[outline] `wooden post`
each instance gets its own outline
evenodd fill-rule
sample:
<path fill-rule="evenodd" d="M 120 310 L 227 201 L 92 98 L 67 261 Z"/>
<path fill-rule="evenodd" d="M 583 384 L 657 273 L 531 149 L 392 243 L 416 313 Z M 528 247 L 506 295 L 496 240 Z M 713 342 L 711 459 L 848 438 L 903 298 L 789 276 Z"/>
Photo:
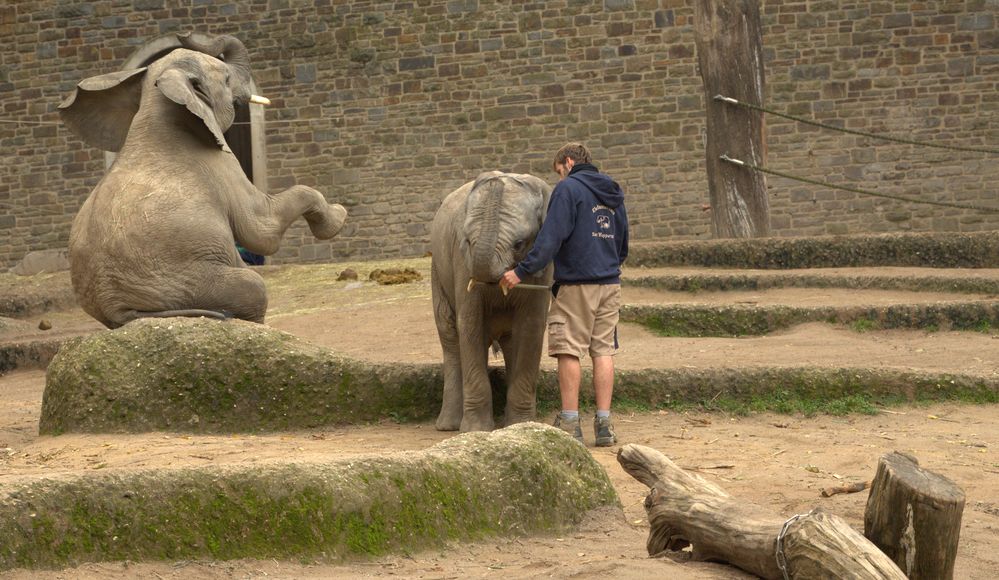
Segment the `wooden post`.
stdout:
<path fill-rule="evenodd" d="M 734 499 L 718 486 L 680 468 L 657 450 L 629 443 L 618 451 L 618 461 L 626 472 L 651 488 L 645 502 L 651 528 L 646 547 L 650 555 L 691 547 L 691 559 L 698 561 L 724 561 L 767 580 L 784 578 L 777 561 L 777 541 L 782 532 L 781 547 L 789 578 L 842 578 L 880 580 L 889 579 L 904 580 L 905 576 L 889 558 L 839 517 L 816 511 L 789 520 L 755 505 Z"/>
<path fill-rule="evenodd" d="M 895 451 L 881 457 L 872 485 L 865 512 L 865 535 L 897 564 L 909 579 L 952 579 L 965 499 L 964 491 L 948 478 L 919 467 L 916 457 Z"/>
<path fill-rule="evenodd" d="M 715 101 L 714 96 L 721 95 L 756 105 L 763 105 L 764 79 L 760 14 L 757 0 L 695 0 L 695 35 L 699 67 L 705 90 L 707 121 L 706 165 L 714 236 L 720 238 L 764 237 L 770 234 L 770 219 L 765 177 L 763 173 L 719 160 L 722 154 L 765 167 L 766 148 L 763 136 L 763 112 Z"/>

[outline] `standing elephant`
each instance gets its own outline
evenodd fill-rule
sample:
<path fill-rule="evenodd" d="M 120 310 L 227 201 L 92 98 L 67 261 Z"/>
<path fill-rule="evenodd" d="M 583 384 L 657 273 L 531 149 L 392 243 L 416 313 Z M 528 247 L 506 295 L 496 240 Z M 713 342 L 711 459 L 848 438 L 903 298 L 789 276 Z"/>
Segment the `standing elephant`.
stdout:
<path fill-rule="evenodd" d="M 494 340 L 501 346 L 506 366 L 507 394 L 505 413 L 505 425 L 534 419 L 536 386 L 550 292 L 543 290 L 515 289 L 505 297 L 496 283 L 504 272 L 524 258 L 541 226 L 551 191 L 547 183 L 534 176 L 487 171 L 448 195 L 436 214 L 431 228 L 432 276 L 432 298 L 436 323 L 444 357 L 444 384 L 442 408 L 436 423 L 437 430 L 490 431 L 494 426 L 491 387 L 487 371 L 488 349 Z M 524 281 L 539 285 L 550 285 L 553 272 L 550 266 L 537 276 Z"/>
<path fill-rule="evenodd" d="M 268 301 L 263 278 L 242 263 L 235 244 L 260 255 L 276 253 L 285 230 L 299 217 L 304 217 L 316 238 L 330 239 L 342 229 L 347 211 L 339 204 L 329 204 L 319 191 L 299 184 L 275 194 L 267 194 L 252 185 L 222 136 L 235 118 L 235 105 L 252 100 L 249 61 L 245 46 L 236 38 L 223 35 L 204 45 L 185 35 L 178 35 L 181 46 L 144 68 L 84 79 L 58 109 L 66 125 L 91 146 L 119 153 L 116 160 L 82 206 L 73 223 L 69 243 L 72 284 L 82 309 L 112 329 L 144 316 L 193 316 L 234 317 L 263 323 Z"/>

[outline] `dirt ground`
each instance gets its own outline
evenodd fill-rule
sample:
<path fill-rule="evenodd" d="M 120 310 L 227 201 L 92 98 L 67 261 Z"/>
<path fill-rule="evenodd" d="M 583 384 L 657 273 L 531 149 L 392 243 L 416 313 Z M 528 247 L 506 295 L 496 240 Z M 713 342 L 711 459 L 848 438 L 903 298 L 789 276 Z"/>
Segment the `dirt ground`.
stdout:
<path fill-rule="evenodd" d="M 747 417 L 701 412 L 616 413 L 615 422 L 621 443 L 636 443 L 657 449 L 679 464 L 722 486 L 729 494 L 787 517 L 819 507 L 843 517 L 861 531 L 867 492 L 821 498 L 821 488 L 871 479 L 881 455 L 896 449 L 914 454 L 923 466 L 955 480 L 967 493 L 956 578 L 994 579 L 999 568 L 999 431 L 995 406 L 937 404 L 889 408 L 876 415 L 806 417 L 762 414 Z M 644 578 L 656 575 L 674 578 L 747 578 L 728 565 L 649 559 L 644 547 L 649 528 L 642 503 L 648 489 L 625 473 L 616 462 L 616 448 L 589 448 L 607 470 L 625 510 L 591 514 L 579 530 L 560 537 L 503 539 L 343 565 L 252 560 L 221 562 L 115 563 L 89 564 L 66 571 L 8 571 L 0 576 L 12 578 L 469 578 Z M 326 461 L 355 456 L 424 449 L 453 435 L 436 431 L 432 423 L 400 425 L 387 420 L 378 424 L 266 435 L 192 436 L 177 434 L 37 436 L 45 372 L 21 369 L 0 378 L 0 480 L 102 470 L 280 461 Z M 993 333 L 897 331 L 859 332 L 823 324 L 806 324 L 775 335 L 752 338 L 661 338 L 633 325 L 623 324 L 618 368 L 672 367 L 829 366 L 884 367 L 966 373 L 995 378 L 999 372 L 999 343 Z M 333 282 L 342 265 L 276 269 L 266 274 L 271 300 L 268 324 L 353 357 L 382 362 L 438 362 L 441 355 L 431 312 L 429 280 L 397 286 L 378 286 L 369 281 Z M 680 302 L 811 305 L 907 303 L 985 298 L 973 295 L 822 289 L 784 289 L 755 292 L 670 293 L 626 287 L 625 303 Z M 76 309 L 47 315 L 57 331 L 73 335 L 98 328 Z M 18 333 L 0 335 L 0 341 L 25 340 L 37 335 L 37 316 Z M 997 271 L 975 271 L 973 275 L 999 276 Z M 412 262 L 426 273 L 427 259 Z M 592 430 L 584 433 L 592 446 Z"/>

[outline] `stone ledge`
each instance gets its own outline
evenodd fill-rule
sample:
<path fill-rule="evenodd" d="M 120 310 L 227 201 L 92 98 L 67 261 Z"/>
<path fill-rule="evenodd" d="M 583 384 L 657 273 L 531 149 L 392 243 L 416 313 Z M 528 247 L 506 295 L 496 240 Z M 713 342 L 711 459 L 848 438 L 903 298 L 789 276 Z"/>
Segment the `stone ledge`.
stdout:
<path fill-rule="evenodd" d="M 924 292 L 947 292 L 977 294 L 999 294 L 999 278 L 986 278 L 924 275 L 910 276 L 834 274 L 777 272 L 773 273 L 739 274 L 732 273 L 668 274 L 649 276 L 638 275 L 639 270 L 633 270 L 622 278 L 622 285 L 643 287 L 666 291 L 692 292 L 709 291 L 761 290 L 777 288 L 826 288 L 871 289 Z"/>
<path fill-rule="evenodd" d="M 16 369 L 45 369 L 66 339 L 60 338 L 33 340 L 25 342 L 0 343 L 0 375 Z"/>
<path fill-rule="evenodd" d="M 162 319 L 129 324 L 127 336 L 120 328 L 75 341 L 58 354 L 49 369 L 40 425 L 41 434 L 171 431 L 193 433 L 272 432 L 383 420 L 422 421 L 433 419 L 440 409 L 442 376 L 440 365 L 375 365 L 343 358 L 284 333 L 249 323 Z M 968 398 L 975 400 L 997 400 L 999 378 L 943 373 L 907 372 L 896 369 L 802 367 L 728 368 L 705 370 L 678 368 L 623 370 L 616 373 L 615 400 L 652 408 L 667 403 L 698 404 L 720 394 L 735 400 L 789 390 L 800 390 L 801 396 L 823 398 L 858 395 L 881 396 L 905 400 Z M 539 408 L 554 409 L 559 398 L 556 372 L 542 371 L 536 388 Z M 504 396 L 502 368 L 491 369 L 495 413 L 501 414 Z M 583 406 L 592 406 L 592 390 L 581 390 Z M 255 351 L 257 360 L 247 358 Z"/>
<path fill-rule="evenodd" d="M 634 243 L 626 263 L 629 267 L 698 266 L 768 269 L 793 269 L 830 267 L 897 266 L 949 268 L 999 268 L 999 232 L 943 233 L 803 237 L 797 238 L 768 238 Z"/>
<path fill-rule="evenodd" d="M 859 330 L 894 329 L 914 329 L 930 331 L 954 330 L 990 331 L 999 328 L 999 301 L 964 302 L 908 305 L 828 307 L 795 307 L 780 305 L 750 306 L 652 305 L 624 305 L 621 310 L 621 320 L 640 324 L 664 336 L 706 337 L 762 335 L 810 322 L 824 322 L 853 325 Z"/>

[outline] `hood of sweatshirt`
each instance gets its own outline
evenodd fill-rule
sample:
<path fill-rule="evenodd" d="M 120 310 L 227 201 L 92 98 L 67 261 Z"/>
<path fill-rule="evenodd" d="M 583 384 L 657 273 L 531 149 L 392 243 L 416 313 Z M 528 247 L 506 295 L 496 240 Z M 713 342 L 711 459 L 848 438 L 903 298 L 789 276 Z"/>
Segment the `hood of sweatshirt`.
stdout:
<path fill-rule="evenodd" d="M 623 203 L 624 195 L 619 185 L 607 174 L 600 173 L 596 166 L 588 163 L 575 164 L 569 174 L 569 178 L 577 180 L 587 187 L 596 196 L 600 203 L 612 209 L 619 207 Z"/>

